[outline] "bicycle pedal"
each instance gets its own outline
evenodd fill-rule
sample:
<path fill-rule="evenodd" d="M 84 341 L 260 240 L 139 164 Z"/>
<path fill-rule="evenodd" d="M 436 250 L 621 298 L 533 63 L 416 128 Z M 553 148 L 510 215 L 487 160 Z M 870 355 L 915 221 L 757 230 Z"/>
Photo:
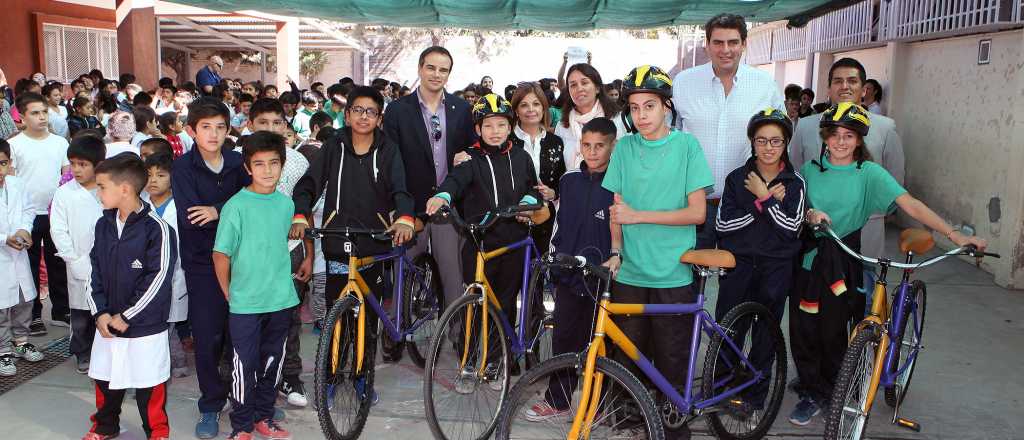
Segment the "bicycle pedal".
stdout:
<path fill-rule="evenodd" d="M 905 428 L 912 430 L 915 432 L 921 432 L 921 425 L 918 423 L 911 420 L 906 419 L 902 418 L 897 418 L 895 422 L 896 425 Z"/>

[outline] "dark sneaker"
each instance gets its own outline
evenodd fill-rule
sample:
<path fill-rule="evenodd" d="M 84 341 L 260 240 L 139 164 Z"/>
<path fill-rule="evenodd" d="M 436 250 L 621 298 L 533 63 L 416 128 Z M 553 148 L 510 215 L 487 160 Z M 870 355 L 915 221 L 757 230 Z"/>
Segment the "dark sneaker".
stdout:
<path fill-rule="evenodd" d="M 801 397 L 801 399 L 796 405 L 788 419 L 793 425 L 804 426 L 808 425 L 814 416 L 818 415 L 821 411 L 821 407 L 810 397 Z"/>
<path fill-rule="evenodd" d="M 76 369 L 77 373 L 82 374 L 87 374 L 89 369 L 90 363 L 90 359 L 85 357 L 76 359 Z"/>
<path fill-rule="evenodd" d="M 44 359 L 44 354 L 36 349 L 34 345 L 30 343 L 25 343 L 20 345 L 16 345 L 13 350 L 13 353 L 15 357 L 24 359 L 25 361 L 32 362 L 38 362 Z"/>
<path fill-rule="evenodd" d="M 47 331 L 46 327 L 41 318 L 36 318 L 31 321 L 29 328 L 30 332 L 29 333 L 30 336 L 39 336 L 46 335 Z"/>
<path fill-rule="evenodd" d="M 353 385 L 358 395 L 361 397 L 365 395 L 365 377 L 361 377 L 353 382 Z M 371 406 L 376 406 L 379 401 L 379 396 L 375 390 L 371 389 L 370 392 L 372 393 L 371 400 Z"/>
<path fill-rule="evenodd" d="M 0 356 L 0 376 L 13 376 L 17 374 L 17 368 L 15 364 L 15 357 L 11 354 L 4 354 Z"/>
<path fill-rule="evenodd" d="M 211 439 L 216 438 L 219 434 L 219 426 L 220 412 L 209 412 L 207 413 L 201 413 L 201 416 L 195 428 L 195 436 L 200 439 Z"/>
<path fill-rule="evenodd" d="M 308 405 L 308 401 L 302 381 L 295 377 L 284 378 L 278 387 L 279 393 L 287 399 L 288 404 L 298 407 L 305 407 Z"/>

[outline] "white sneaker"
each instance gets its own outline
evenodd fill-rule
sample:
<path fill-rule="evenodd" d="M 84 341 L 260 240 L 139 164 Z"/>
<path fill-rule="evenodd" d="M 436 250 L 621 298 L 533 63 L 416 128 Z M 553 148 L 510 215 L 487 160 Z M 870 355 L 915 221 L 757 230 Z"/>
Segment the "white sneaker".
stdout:
<path fill-rule="evenodd" d="M 13 352 L 15 357 L 21 358 L 29 362 L 37 362 L 44 359 L 44 354 L 38 351 L 34 345 L 30 343 L 26 343 L 15 346 Z"/>
<path fill-rule="evenodd" d="M 0 355 L 0 376 L 13 376 L 17 374 L 17 368 L 14 362 L 14 356 L 11 354 Z"/>
<path fill-rule="evenodd" d="M 300 407 L 306 407 L 308 404 L 308 400 L 302 383 L 284 379 L 278 387 L 278 390 L 281 395 L 285 396 L 288 403 L 293 406 Z"/>

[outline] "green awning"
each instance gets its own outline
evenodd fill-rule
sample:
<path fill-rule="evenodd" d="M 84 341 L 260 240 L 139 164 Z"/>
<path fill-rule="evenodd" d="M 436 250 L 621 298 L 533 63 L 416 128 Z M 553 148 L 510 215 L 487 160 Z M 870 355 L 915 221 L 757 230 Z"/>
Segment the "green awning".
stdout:
<path fill-rule="evenodd" d="M 603 28 L 633 29 L 679 25 L 702 24 L 712 16 L 724 12 L 739 14 L 753 21 L 766 22 L 789 18 L 798 19 L 816 15 L 857 2 L 829 0 L 530 0 L 222 0 L 174 0 L 178 3 L 220 11 L 258 10 L 267 13 L 291 16 L 318 18 L 347 22 L 407 27 L 448 27 L 478 29 L 530 29 L 552 31 L 576 31 Z"/>

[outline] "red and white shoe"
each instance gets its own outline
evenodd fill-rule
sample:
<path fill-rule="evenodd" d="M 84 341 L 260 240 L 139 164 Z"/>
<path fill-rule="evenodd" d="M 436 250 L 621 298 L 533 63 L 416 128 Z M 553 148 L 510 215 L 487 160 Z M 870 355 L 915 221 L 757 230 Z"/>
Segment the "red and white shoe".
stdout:
<path fill-rule="evenodd" d="M 101 434 L 94 432 L 88 432 L 81 440 L 105 440 L 115 438 L 120 434 L 107 435 Z"/>
<path fill-rule="evenodd" d="M 570 411 L 568 409 L 560 410 L 552 406 L 544 400 L 541 401 L 533 405 L 532 407 L 525 411 L 525 417 L 527 421 L 536 422 L 545 421 L 550 419 L 569 415 Z"/>

